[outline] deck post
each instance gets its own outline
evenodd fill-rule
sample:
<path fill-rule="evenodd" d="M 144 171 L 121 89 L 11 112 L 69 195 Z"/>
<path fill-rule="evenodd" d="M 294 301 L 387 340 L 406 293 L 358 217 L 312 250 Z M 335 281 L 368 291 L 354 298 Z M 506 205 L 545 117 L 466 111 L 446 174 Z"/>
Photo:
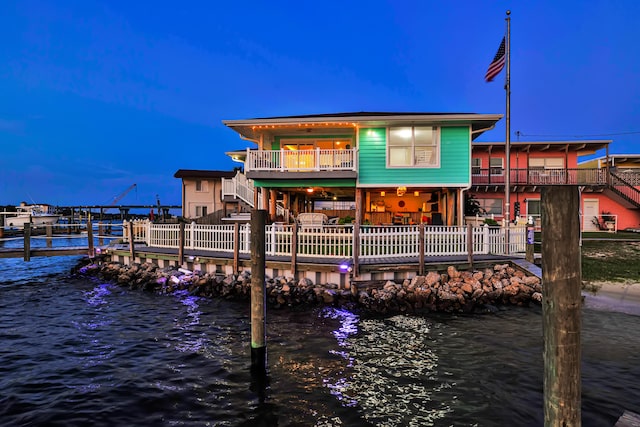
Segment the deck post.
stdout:
<path fill-rule="evenodd" d="M 359 275 L 359 267 L 360 245 L 360 226 L 356 223 L 353 227 L 352 236 L 353 234 L 352 251 L 353 257 L 352 276 L 353 278 L 357 278 Z"/>
<path fill-rule="evenodd" d="M 526 249 L 525 260 L 531 263 L 535 263 L 535 250 L 534 252 L 535 244 L 535 232 L 534 225 L 532 217 L 529 217 L 526 227 Z"/>
<path fill-rule="evenodd" d="M 104 230 L 102 221 L 101 220 L 98 224 L 98 244 L 99 246 L 103 246 L 104 244 L 104 242 L 103 238 Z M 101 211 L 101 217 L 102 215 L 102 209 Z"/>
<path fill-rule="evenodd" d="M 133 221 L 128 221 L 127 224 L 128 228 L 129 240 L 129 249 L 131 261 L 132 265 L 135 261 L 135 245 L 134 226 Z"/>
<path fill-rule="evenodd" d="M 467 243 L 468 261 L 470 270 L 471 269 L 473 269 L 473 225 L 471 224 L 467 224 L 466 227 L 467 235 L 466 233 Z"/>
<path fill-rule="evenodd" d="M 297 278 L 297 257 L 298 235 L 298 225 L 295 221 L 292 226 L 291 254 L 291 272 L 294 278 Z"/>
<path fill-rule="evenodd" d="M 425 265 L 425 232 L 426 228 L 424 223 L 420 223 L 418 228 L 419 232 L 418 240 L 419 248 L 419 274 L 420 276 L 424 275 Z"/>
<path fill-rule="evenodd" d="M 181 267 L 183 263 L 184 258 L 185 236 L 185 226 L 184 222 L 180 222 L 179 225 L 179 235 L 178 254 L 178 258 L 177 263 L 179 267 Z"/>
<path fill-rule="evenodd" d="M 543 317 L 544 401 L 544 426 L 579 426 L 581 422 L 581 280 L 579 238 L 580 234 L 579 213 L 580 206 L 577 186 L 544 186 L 541 192 L 542 246 Z"/>
<path fill-rule="evenodd" d="M 253 373 L 260 374 L 266 371 L 266 305 L 265 272 L 266 263 L 265 254 L 265 230 L 267 211 L 263 209 L 253 209 L 251 215 L 251 237 L 250 241 L 251 253 L 251 368 Z"/>
<path fill-rule="evenodd" d="M 234 232 L 233 263 L 233 269 L 234 273 L 239 273 L 239 262 L 240 240 L 240 225 L 237 221 L 234 224 Z"/>
<path fill-rule="evenodd" d="M 24 242 L 23 246 L 24 250 L 24 261 L 30 261 L 30 245 L 31 229 L 31 225 L 28 221 L 24 225 Z"/>
<path fill-rule="evenodd" d="M 93 236 L 93 229 L 91 220 L 89 219 L 87 222 L 87 228 L 88 250 L 88 254 L 89 258 L 93 258 L 95 255 L 94 243 Z"/>

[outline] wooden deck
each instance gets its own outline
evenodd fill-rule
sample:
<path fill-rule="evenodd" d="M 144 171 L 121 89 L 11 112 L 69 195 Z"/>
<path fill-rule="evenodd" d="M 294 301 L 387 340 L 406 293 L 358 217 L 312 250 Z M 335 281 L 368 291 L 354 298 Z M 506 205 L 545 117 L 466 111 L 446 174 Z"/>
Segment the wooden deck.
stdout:
<path fill-rule="evenodd" d="M 408 257 L 384 258 L 370 258 L 359 262 L 360 273 L 406 272 L 419 271 L 419 259 L 415 257 Z M 517 267 L 541 278 L 540 268 L 533 264 L 526 262 L 521 255 L 507 256 L 482 254 L 473 256 L 473 268 L 483 268 L 490 267 L 497 263 L 508 262 Z M 337 258 L 297 257 L 295 271 L 340 271 L 341 266 L 349 266 L 353 263 L 351 258 L 335 259 Z M 232 265 L 234 261 L 233 254 L 226 252 L 184 249 L 184 255 L 188 263 L 212 263 L 222 265 Z M 453 265 L 460 269 L 470 269 L 468 256 L 432 256 L 425 258 L 424 267 L 425 271 L 434 270 L 445 270 L 449 266 Z M 135 245 L 136 256 L 154 260 L 178 261 L 178 249 L 169 248 L 151 247 L 144 245 Z M 293 270 L 291 257 L 285 256 L 265 255 L 267 267 L 279 270 Z M 127 257 L 131 254 L 128 245 L 118 245 L 108 249 L 111 254 Z M 251 258 L 249 254 L 239 253 L 238 267 L 251 268 Z"/>

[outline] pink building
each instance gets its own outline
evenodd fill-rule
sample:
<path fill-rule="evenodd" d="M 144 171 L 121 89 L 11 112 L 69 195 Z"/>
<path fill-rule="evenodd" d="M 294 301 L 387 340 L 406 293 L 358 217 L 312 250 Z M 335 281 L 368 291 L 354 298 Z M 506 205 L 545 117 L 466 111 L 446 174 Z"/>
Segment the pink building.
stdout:
<path fill-rule="evenodd" d="M 541 210 L 540 191 L 544 185 L 578 185 L 581 192 L 581 222 L 583 231 L 615 229 L 639 229 L 640 223 L 640 155 L 629 156 L 609 155 L 609 140 L 585 141 L 515 142 L 510 144 L 510 219 L 525 222 L 530 215 L 539 223 Z M 504 142 L 492 143 L 473 142 L 472 147 L 472 185 L 469 191 L 479 202 L 486 215 L 502 220 L 505 215 L 505 174 L 506 158 Z M 593 155 L 602 150 L 606 152 L 605 156 L 592 160 L 580 162 L 581 157 Z"/>

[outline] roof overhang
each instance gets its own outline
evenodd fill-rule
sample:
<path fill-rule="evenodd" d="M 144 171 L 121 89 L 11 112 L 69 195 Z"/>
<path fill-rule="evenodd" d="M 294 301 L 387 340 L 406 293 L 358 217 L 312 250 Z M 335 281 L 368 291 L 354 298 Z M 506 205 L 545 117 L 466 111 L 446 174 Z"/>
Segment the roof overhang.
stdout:
<path fill-rule="evenodd" d="M 511 152 L 577 152 L 578 157 L 593 154 L 598 150 L 605 149 L 613 140 L 577 140 L 575 141 L 561 141 L 511 142 L 509 147 Z M 506 146 L 506 142 L 474 142 L 471 148 L 475 151 L 499 152 L 505 150 Z"/>
<path fill-rule="evenodd" d="M 503 116 L 499 114 L 453 113 L 346 113 L 300 116 L 291 116 L 237 120 L 224 120 L 223 124 L 233 129 L 246 139 L 257 142 L 261 135 L 308 133 L 331 132 L 353 133 L 359 127 L 378 127 L 416 125 L 450 126 L 457 125 L 471 126 L 473 140 L 483 132 L 492 128 Z"/>

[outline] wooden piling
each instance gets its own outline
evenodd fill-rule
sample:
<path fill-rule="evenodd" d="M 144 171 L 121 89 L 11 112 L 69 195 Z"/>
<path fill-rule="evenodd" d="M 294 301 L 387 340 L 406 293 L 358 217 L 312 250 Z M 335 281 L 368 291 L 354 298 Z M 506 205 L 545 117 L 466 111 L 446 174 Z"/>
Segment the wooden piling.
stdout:
<path fill-rule="evenodd" d="M 266 305 L 265 272 L 266 263 L 265 252 L 265 229 L 267 212 L 264 210 L 259 210 L 253 209 L 251 215 L 251 237 L 250 241 L 251 261 L 251 363 L 252 371 L 258 373 L 262 371 L 266 371 Z"/>
<path fill-rule="evenodd" d="M 234 273 L 239 272 L 239 268 L 240 262 L 239 258 L 240 246 L 240 232 L 239 234 L 240 225 L 237 221 L 234 224 L 234 241 L 233 264 L 233 269 Z"/>
<path fill-rule="evenodd" d="M 574 186 L 543 187 L 541 192 L 543 311 L 544 359 L 544 426 L 579 426 L 581 422 L 581 280 L 579 242 L 580 230 L 579 211 L 580 207 L 578 188 Z"/>
<path fill-rule="evenodd" d="M 420 223 L 419 228 L 419 235 L 418 239 L 419 245 L 419 274 L 420 276 L 424 275 L 425 267 L 425 224 Z"/>
<path fill-rule="evenodd" d="M 297 276 L 297 255 L 298 233 L 298 225 L 295 221 L 292 226 L 292 230 L 291 253 L 291 273 L 294 278 L 298 277 Z"/>
<path fill-rule="evenodd" d="M 102 222 L 100 221 L 98 224 L 98 244 L 99 246 L 103 246 L 104 245 L 104 241 L 103 237 L 104 233 L 104 227 Z M 101 217 L 102 215 L 102 208 L 101 210 Z"/>
<path fill-rule="evenodd" d="M 93 237 L 93 232 L 92 223 L 90 219 L 89 219 L 86 224 L 87 224 L 87 232 L 88 250 L 88 254 L 89 258 L 91 258 L 95 257 L 95 251 Z"/>
<path fill-rule="evenodd" d="M 131 263 L 135 262 L 135 245 L 134 226 L 133 221 L 128 221 L 127 224 L 128 228 L 129 240 L 129 248 Z"/>
<path fill-rule="evenodd" d="M 47 248 L 51 248 L 52 246 L 53 224 L 47 224 L 45 225 L 46 237 L 46 244 Z"/>
<path fill-rule="evenodd" d="M 185 234 L 185 225 L 182 221 L 179 224 L 179 233 L 178 256 L 178 262 L 177 260 L 178 267 L 182 267 L 184 259 Z M 193 235 L 192 238 L 193 240 Z"/>
<path fill-rule="evenodd" d="M 467 234 L 467 249 L 469 268 L 473 270 L 473 227 L 471 224 L 467 224 L 466 228 Z"/>
<path fill-rule="evenodd" d="M 30 246 L 31 228 L 31 224 L 28 222 L 24 224 L 24 241 L 23 245 L 24 253 L 24 261 L 30 261 L 30 252 L 31 254 Z"/>

